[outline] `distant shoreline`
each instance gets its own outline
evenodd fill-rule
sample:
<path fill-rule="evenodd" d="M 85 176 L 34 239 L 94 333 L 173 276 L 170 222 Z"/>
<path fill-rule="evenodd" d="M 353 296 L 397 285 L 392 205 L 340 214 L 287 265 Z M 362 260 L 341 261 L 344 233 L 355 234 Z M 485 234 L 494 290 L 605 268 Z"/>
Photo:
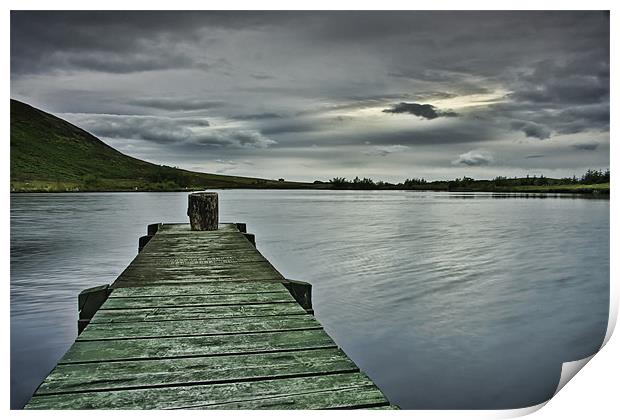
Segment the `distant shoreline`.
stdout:
<path fill-rule="evenodd" d="M 587 185 L 577 184 L 538 186 L 520 186 L 510 187 L 496 186 L 492 188 L 476 188 L 466 187 L 448 188 L 444 185 L 423 185 L 408 187 L 394 185 L 378 187 L 356 187 L 352 186 L 338 187 L 326 183 L 320 184 L 313 184 L 301 183 L 297 185 L 288 183 L 281 186 L 274 184 L 265 187 L 245 186 L 228 187 L 215 185 L 211 186 L 163 189 L 139 189 L 117 188 L 83 189 L 43 188 L 11 188 L 11 193 L 21 194 L 36 193 L 87 193 L 110 192 L 184 192 L 199 191 L 207 189 L 236 190 L 318 190 L 341 191 L 416 191 L 449 192 L 472 192 L 538 194 L 574 194 L 610 196 L 610 187 L 608 183 Z"/>

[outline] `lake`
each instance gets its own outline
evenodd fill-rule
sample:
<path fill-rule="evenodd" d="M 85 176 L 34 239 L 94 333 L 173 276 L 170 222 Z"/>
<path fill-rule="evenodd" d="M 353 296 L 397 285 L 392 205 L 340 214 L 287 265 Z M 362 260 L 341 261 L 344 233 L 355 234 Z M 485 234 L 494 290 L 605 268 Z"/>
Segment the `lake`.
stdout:
<path fill-rule="evenodd" d="M 374 380 L 392 402 L 404 408 L 435 409 L 518 408 L 537 404 L 551 397 L 558 383 L 562 362 L 588 357 L 600 347 L 606 331 L 609 302 L 609 200 L 567 196 L 540 196 L 398 191 L 302 191 L 220 190 L 220 221 L 248 223 L 248 232 L 256 233 L 257 247 L 286 278 L 308 281 L 313 284 L 313 302 L 317 318 L 342 349 Z M 76 338 L 77 294 L 85 288 L 112 282 L 136 255 L 139 237 L 146 234 L 146 224 L 160 222 L 187 222 L 187 193 L 87 193 L 79 194 L 11 194 L 11 408 L 21 408 Z"/>

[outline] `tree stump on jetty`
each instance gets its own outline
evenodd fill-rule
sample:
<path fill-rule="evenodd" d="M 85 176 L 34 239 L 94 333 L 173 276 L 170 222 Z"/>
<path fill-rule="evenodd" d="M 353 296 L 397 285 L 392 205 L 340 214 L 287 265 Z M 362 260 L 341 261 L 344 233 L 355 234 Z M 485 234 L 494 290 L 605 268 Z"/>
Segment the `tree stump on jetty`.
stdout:
<path fill-rule="evenodd" d="M 188 197 L 188 211 L 187 213 L 190 219 L 191 230 L 208 231 L 218 230 L 219 217 L 218 216 L 218 194 L 214 192 L 200 192 L 198 193 L 191 193 Z"/>

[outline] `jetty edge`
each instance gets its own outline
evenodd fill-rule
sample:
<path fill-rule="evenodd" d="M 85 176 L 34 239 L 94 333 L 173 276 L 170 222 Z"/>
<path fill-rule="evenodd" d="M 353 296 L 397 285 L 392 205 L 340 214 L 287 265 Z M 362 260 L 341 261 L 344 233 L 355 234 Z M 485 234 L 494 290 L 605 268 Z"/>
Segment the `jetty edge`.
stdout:
<path fill-rule="evenodd" d="M 254 235 L 247 233 L 245 223 L 218 223 L 217 193 L 192 193 L 188 197 L 190 224 L 152 224 L 147 227 L 147 235 L 140 238 L 138 255 L 112 284 L 87 289 L 78 296 L 79 317 L 76 341 L 38 388 L 24 408 L 33 409 L 397 409 L 327 334 L 313 315 L 311 285 L 305 282 L 285 279 L 256 248 Z"/>

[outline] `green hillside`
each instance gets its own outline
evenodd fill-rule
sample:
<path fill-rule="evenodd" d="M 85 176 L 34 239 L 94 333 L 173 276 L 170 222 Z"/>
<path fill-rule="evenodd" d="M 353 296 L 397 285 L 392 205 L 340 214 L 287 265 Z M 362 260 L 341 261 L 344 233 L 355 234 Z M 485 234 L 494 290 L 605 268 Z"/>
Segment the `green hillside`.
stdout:
<path fill-rule="evenodd" d="M 11 100 L 10 153 L 11 191 L 130 191 L 134 190 L 151 191 L 217 188 L 300 188 L 306 184 L 260 179 L 200 173 L 149 163 L 123 154 L 103 142 L 91 134 L 59 118 L 16 100 Z"/>

